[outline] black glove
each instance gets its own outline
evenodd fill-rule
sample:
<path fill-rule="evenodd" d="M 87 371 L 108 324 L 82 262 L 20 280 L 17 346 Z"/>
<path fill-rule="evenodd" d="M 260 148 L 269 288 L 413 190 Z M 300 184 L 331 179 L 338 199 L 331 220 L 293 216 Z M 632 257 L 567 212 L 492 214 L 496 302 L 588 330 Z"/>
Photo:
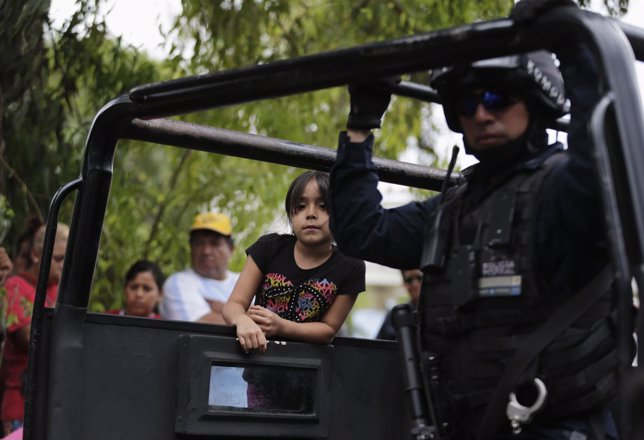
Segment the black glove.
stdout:
<path fill-rule="evenodd" d="M 380 128 L 382 116 L 387 109 L 391 98 L 391 92 L 386 88 L 384 81 L 379 83 L 378 82 L 349 85 L 350 101 L 350 111 L 346 126 L 350 129 L 356 129 L 367 130 L 375 128 Z"/>
<path fill-rule="evenodd" d="M 576 3 L 571 0 L 520 0 L 513 8 L 509 17 L 518 23 L 523 22 L 530 22 L 546 11 L 550 9 L 569 6 L 577 7 Z"/>

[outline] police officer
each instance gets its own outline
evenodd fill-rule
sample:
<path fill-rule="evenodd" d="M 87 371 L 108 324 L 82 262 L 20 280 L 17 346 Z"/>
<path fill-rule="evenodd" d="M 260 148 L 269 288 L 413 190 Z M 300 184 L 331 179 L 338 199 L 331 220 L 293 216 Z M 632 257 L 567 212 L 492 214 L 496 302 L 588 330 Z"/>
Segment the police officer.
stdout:
<path fill-rule="evenodd" d="M 550 52 L 541 51 L 482 61 L 444 69 L 434 75 L 432 84 L 439 92 L 449 128 L 463 134 L 464 149 L 480 161 L 465 172 L 466 182 L 437 197 L 392 209 L 382 209 L 377 176 L 371 159 L 374 140 L 370 130 L 378 127 L 391 98 L 388 93 L 368 85 L 350 86 L 351 106 L 346 132 L 340 134 L 337 159 L 331 173 L 331 228 L 339 247 L 347 254 L 397 268 L 421 267 L 425 275 L 419 309 L 421 347 L 437 355 L 441 380 L 433 396 L 443 396 L 436 405 L 458 439 L 511 437 L 525 439 L 604 439 L 618 436 L 607 408 L 614 397 L 616 365 L 614 329 L 609 317 L 613 309 L 610 293 L 611 277 L 599 189 L 592 157 L 592 144 L 586 125 L 600 89 L 593 60 L 585 49 L 564 48 L 559 53 L 572 113 L 567 150 L 559 143 L 548 145 L 546 128 L 568 111 L 563 78 Z M 522 407 L 536 406 L 531 423 L 510 421 L 505 414 L 511 392 Z"/>

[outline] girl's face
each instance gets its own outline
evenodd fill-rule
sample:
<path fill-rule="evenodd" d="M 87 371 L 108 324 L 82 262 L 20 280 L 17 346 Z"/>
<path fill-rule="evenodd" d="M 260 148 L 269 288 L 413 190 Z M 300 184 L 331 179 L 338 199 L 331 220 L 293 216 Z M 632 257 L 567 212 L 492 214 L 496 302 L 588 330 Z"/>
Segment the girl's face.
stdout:
<path fill-rule="evenodd" d="M 325 202 L 319 190 L 318 185 L 315 179 L 311 179 L 306 185 L 301 198 L 298 202 L 294 204 L 293 211 L 290 218 L 292 228 L 294 234 L 301 243 L 308 246 L 315 246 L 331 244 L 332 240 L 332 236 L 329 227 L 329 216 Z"/>
<path fill-rule="evenodd" d="M 126 283 L 125 288 L 125 298 L 126 302 L 125 309 L 125 314 L 128 315 L 146 317 L 151 314 L 161 298 L 161 293 L 153 275 L 150 271 L 137 273 L 134 278 Z"/>

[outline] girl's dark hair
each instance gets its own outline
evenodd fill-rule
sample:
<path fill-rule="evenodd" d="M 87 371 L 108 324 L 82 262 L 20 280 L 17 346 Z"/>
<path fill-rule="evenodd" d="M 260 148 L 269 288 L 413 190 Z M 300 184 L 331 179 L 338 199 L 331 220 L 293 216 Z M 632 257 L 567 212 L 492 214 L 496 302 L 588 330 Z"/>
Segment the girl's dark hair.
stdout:
<path fill-rule="evenodd" d="M 147 272 L 151 272 L 160 292 L 161 291 L 165 280 L 165 277 L 159 266 L 155 263 L 147 260 L 139 260 L 130 267 L 125 276 L 124 285 L 131 281 L 140 273 Z"/>
<path fill-rule="evenodd" d="M 328 173 L 317 171 L 307 171 L 294 179 L 287 192 L 285 200 L 285 210 L 289 219 L 290 219 L 293 214 L 296 207 L 302 196 L 306 186 L 312 179 L 316 180 L 320 193 L 326 205 L 328 205 L 328 199 L 329 177 Z"/>

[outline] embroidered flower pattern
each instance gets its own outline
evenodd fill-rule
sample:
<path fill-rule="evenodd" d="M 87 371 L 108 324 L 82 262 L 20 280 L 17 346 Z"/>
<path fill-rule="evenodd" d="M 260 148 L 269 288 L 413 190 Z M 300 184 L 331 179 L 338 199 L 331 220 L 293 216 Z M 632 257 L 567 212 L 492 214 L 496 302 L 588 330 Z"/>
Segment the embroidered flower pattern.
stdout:
<path fill-rule="evenodd" d="M 266 308 L 286 319 L 297 322 L 306 322 L 319 321 L 333 302 L 337 293 L 337 286 L 332 282 L 326 279 L 312 279 L 298 285 L 295 285 L 282 274 L 270 273 L 265 275 L 260 291 L 257 295 L 256 304 Z"/>

